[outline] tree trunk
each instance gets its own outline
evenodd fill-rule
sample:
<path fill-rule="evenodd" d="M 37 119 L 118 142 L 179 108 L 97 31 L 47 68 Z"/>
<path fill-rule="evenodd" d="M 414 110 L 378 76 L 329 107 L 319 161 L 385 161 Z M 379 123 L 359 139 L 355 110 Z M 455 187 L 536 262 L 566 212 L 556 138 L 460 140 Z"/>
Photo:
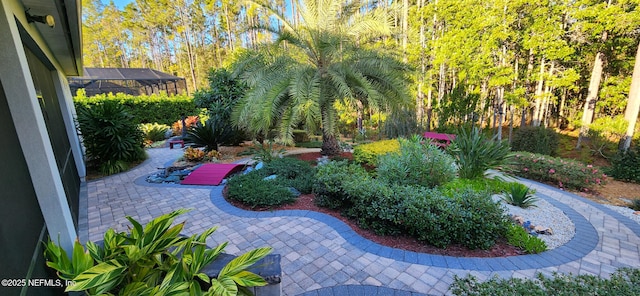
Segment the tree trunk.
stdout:
<path fill-rule="evenodd" d="M 545 59 L 541 58 L 539 78 L 535 93 L 535 99 L 534 114 L 532 120 L 532 126 L 539 126 L 541 117 L 541 107 L 542 103 L 541 98 L 543 91 L 544 76 L 545 64 Z"/>
<path fill-rule="evenodd" d="M 628 123 L 628 127 L 625 135 L 621 141 L 620 145 L 622 150 L 627 151 L 630 147 L 636 124 L 640 107 L 640 43 L 637 50 L 633 74 L 632 75 L 632 80 L 630 88 L 628 101 L 627 106 L 625 112 L 625 119 Z"/>
<path fill-rule="evenodd" d="M 338 139 L 334 135 L 327 132 L 323 130 L 323 141 L 321 149 L 321 155 L 330 156 L 339 155 L 342 151 L 341 147 L 340 147 Z"/>
<path fill-rule="evenodd" d="M 582 141 L 588 134 L 589 130 L 589 126 L 593 119 L 595 107 L 597 100 L 603 69 L 603 63 L 604 55 L 602 52 L 598 52 L 596 55 L 591 75 L 588 93 L 584 106 L 580 132 L 576 147 L 577 150 L 581 147 Z"/>

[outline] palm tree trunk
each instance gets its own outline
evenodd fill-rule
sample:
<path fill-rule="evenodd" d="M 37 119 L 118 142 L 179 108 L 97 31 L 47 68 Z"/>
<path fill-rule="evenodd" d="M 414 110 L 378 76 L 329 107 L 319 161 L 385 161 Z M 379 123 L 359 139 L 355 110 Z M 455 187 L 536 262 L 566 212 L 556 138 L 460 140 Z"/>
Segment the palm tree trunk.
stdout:
<path fill-rule="evenodd" d="M 321 149 L 321 155 L 331 156 L 335 155 L 339 155 L 342 151 L 341 147 L 340 147 L 338 139 L 336 138 L 334 134 L 329 133 L 323 130 L 323 141 Z"/>

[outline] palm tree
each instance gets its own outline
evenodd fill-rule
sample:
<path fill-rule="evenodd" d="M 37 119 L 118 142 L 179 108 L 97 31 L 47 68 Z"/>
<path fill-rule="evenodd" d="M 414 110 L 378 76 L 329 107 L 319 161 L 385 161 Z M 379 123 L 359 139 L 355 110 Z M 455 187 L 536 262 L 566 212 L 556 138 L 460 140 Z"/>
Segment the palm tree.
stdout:
<path fill-rule="evenodd" d="M 301 16 L 299 22 L 294 25 L 266 3 L 257 3 L 269 10 L 280 21 L 281 27 L 262 27 L 278 37 L 276 41 L 257 50 L 246 51 L 238 56 L 234 62 L 234 73 L 248 84 L 249 90 L 236 106 L 233 115 L 234 123 L 253 132 L 265 134 L 275 129 L 282 140 L 291 141 L 293 130 L 302 123 L 309 132 L 321 127 L 323 139 L 322 150 L 323 155 L 335 155 L 341 151 L 336 135 L 335 127 L 338 117 L 333 104 L 340 99 L 348 103 L 361 102 L 376 110 L 387 110 L 406 104 L 409 98 L 406 87 L 408 67 L 393 55 L 365 47 L 369 43 L 390 34 L 391 30 L 390 20 L 382 10 L 359 0 L 348 2 L 337 0 L 297 0 Z"/>

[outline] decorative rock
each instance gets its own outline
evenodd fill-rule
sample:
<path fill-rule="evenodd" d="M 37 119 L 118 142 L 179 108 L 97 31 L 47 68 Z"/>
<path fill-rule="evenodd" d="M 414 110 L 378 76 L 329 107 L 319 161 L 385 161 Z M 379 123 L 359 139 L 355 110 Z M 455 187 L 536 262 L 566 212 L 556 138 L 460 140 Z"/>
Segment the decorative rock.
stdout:
<path fill-rule="evenodd" d="M 170 176 L 164 179 L 164 182 L 169 182 L 176 183 L 180 181 L 180 177 L 179 176 L 175 176 L 174 175 Z"/>
<path fill-rule="evenodd" d="M 640 215 L 640 211 L 636 211 L 632 213 L 635 215 Z"/>
<path fill-rule="evenodd" d="M 259 170 L 259 169 L 263 168 L 264 164 L 263 162 L 258 162 L 255 167 L 255 170 Z"/>
<path fill-rule="evenodd" d="M 254 170 L 254 168 L 250 166 L 247 166 L 243 173 L 243 174 L 247 174 L 252 171 Z"/>
<path fill-rule="evenodd" d="M 517 223 L 517 224 L 522 226 L 524 223 L 524 218 L 520 216 L 516 215 L 514 215 L 513 217 L 512 215 L 512 220 Z"/>
<path fill-rule="evenodd" d="M 297 197 L 297 196 L 301 195 L 301 192 L 296 189 L 297 188 L 291 187 L 287 187 L 287 188 L 293 195 Z"/>
<path fill-rule="evenodd" d="M 268 177 L 263 178 L 263 180 L 273 180 L 277 178 L 277 175 L 273 174 L 275 175 L 266 176 Z"/>
<path fill-rule="evenodd" d="M 553 232 L 551 228 L 547 228 L 540 226 L 535 226 L 534 231 L 539 234 L 553 235 Z"/>

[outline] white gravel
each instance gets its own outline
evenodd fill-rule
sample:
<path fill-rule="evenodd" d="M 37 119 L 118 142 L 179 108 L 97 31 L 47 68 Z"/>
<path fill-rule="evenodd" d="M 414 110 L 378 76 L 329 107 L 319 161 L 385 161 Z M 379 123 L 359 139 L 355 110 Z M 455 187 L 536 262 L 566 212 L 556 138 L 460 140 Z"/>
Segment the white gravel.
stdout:
<path fill-rule="evenodd" d="M 500 201 L 506 212 L 512 215 L 517 215 L 523 217 L 525 221 L 530 221 L 533 226 L 541 226 L 544 228 L 552 228 L 553 234 L 551 235 L 541 234 L 537 236 L 546 243 L 548 249 L 554 249 L 566 243 L 572 239 L 575 234 L 575 226 L 571 220 L 567 217 L 565 213 L 548 202 L 540 198 L 536 203 L 537 207 L 532 207 L 525 209 L 507 204 L 500 199 L 500 195 L 494 195 L 493 197 L 494 201 Z"/>
<path fill-rule="evenodd" d="M 636 214 L 635 215 L 636 211 L 630 208 L 610 205 L 604 205 L 604 206 L 621 214 L 633 220 L 638 223 L 640 223 L 640 215 Z"/>

